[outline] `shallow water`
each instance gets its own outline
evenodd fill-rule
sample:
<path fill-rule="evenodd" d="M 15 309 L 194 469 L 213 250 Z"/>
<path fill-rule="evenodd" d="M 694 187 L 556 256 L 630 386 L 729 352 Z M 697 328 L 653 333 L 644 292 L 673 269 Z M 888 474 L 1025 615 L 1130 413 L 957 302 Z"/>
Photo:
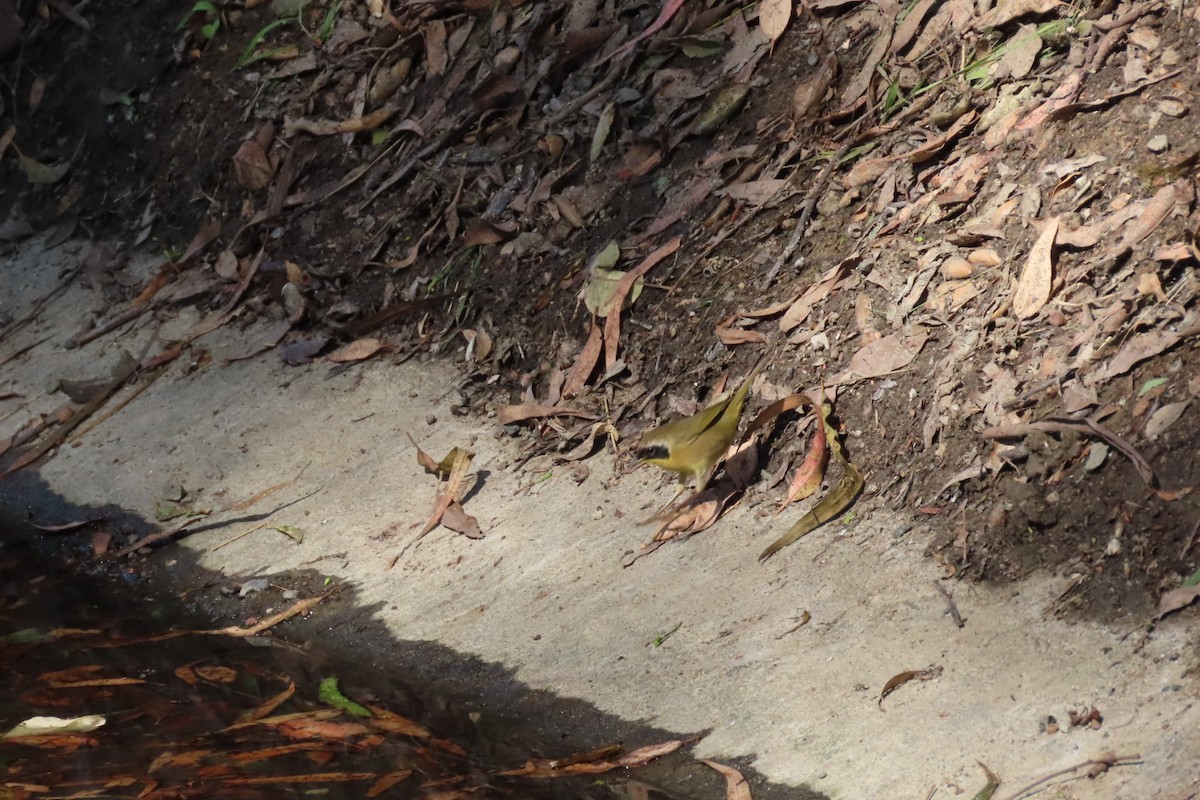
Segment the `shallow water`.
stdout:
<path fill-rule="evenodd" d="M 0 743 L 0 768 L 15 797 L 193 798 L 360 797 L 503 798 L 626 798 L 644 800 L 723 795 L 660 787 L 695 781 L 694 763 L 676 754 L 648 770 L 622 769 L 585 777 L 529 778 L 498 775 L 536 756 L 568 757 L 562 742 L 544 739 L 548 731 L 531 720 L 539 714 L 525 707 L 506 717 L 476 710 L 484 706 L 440 693 L 426 681 L 408 681 L 397 669 L 353 662 L 337 654 L 285 640 L 273 629 L 252 638 L 197 633 L 206 625 L 173 599 L 148 598 L 146 583 L 130 570 L 84 575 L 63 568 L 27 544 L 41 534 L 7 528 L 0 537 L 0 654 L 5 668 L 0 710 L 1 729 L 38 715 L 72 719 L 96 714 L 104 723 L 92 730 Z M 339 711 L 320 698 L 320 681 L 335 677 L 344 697 L 372 708 L 369 717 Z M 256 724 L 237 726 L 255 713 L 266 718 Z M 287 695 L 269 711 L 264 705 Z"/>

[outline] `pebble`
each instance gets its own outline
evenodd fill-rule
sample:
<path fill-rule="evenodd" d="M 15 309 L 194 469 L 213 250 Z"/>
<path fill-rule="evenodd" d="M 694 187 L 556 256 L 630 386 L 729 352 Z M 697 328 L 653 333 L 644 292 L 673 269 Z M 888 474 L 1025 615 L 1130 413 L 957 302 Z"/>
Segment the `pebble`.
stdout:
<path fill-rule="evenodd" d="M 1182 101 L 1172 98 L 1168 98 L 1160 101 L 1158 105 L 1158 110 L 1163 114 L 1170 117 L 1177 118 L 1184 116 L 1187 111 L 1187 107 Z"/>
<path fill-rule="evenodd" d="M 1161 134 L 1153 137 L 1147 142 L 1146 146 L 1151 152 L 1158 153 L 1165 152 L 1169 147 L 1169 143 L 1167 137 Z"/>

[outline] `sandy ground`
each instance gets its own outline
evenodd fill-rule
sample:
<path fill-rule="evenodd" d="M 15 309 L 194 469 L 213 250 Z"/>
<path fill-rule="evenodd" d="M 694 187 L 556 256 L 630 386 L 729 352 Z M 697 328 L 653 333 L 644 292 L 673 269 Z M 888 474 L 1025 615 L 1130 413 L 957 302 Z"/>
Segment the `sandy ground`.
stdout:
<path fill-rule="evenodd" d="M 761 567 L 755 557 L 781 528 L 744 503 L 711 529 L 683 543 L 669 544 L 627 569 L 620 562 L 653 532 L 638 522 L 672 491 L 650 468 L 613 480 L 610 455 L 593 456 L 582 484 L 564 466 L 512 469 L 518 450 L 493 421 L 452 415 L 457 375 L 452 364 L 366 362 L 330 379 L 328 363 L 286 368 L 276 352 L 220 367 L 220 354 L 237 350 L 242 335 L 228 327 L 199 340 L 216 355 L 213 365 L 185 375 L 182 362 L 123 409 L 42 464 L 39 475 L 71 504 L 118 504 L 152 519 L 156 500 L 181 485 L 214 507 L 235 502 L 305 472 L 267 505 L 311 495 L 270 518 L 305 530 L 302 545 L 264 529 L 214 551 L 238 526 L 197 533 L 153 556 L 168 560 L 178 546 L 195 552 L 203 566 L 232 577 L 311 566 L 354 585 L 358 602 L 380 608 L 380 619 L 399 639 L 432 641 L 510 670 L 530 687 L 585 700 L 608 714 L 682 732 L 712 729 L 695 750 L 703 758 L 749 757 L 763 777 L 835 798 L 970 797 L 984 782 L 977 758 L 1004 780 L 998 798 L 1055 771 L 1113 752 L 1141 756 L 1139 765 L 1116 767 L 1098 779 L 1054 780 L 1039 787 L 1039 798 L 1190 798 L 1200 793 L 1199 613 L 1187 610 L 1149 630 L 1139 619 L 1108 626 L 1058 620 L 1051 611 L 1072 577 L 1044 575 L 1001 587 L 946 582 L 966 623 L 956 628 L 935 585 L 943 571 L 922 554 L 930 533 L 916 517 L 861 500 L 849 525 L 828 525 Z M 0 402 L 0 440 L 30 417 L 63 402 L 47 392 L 54 378 L 102 376 L 123 347 L 136 355 L 151 330 L 149 322 L 75 350 L 61 347 L 99 300 L 77 285 L 47 306 L 38 320 L 2 345 L 0 356 L 48 335 L 47 341 L 0 369 L 0 388 L 24 395 Z M 477 516 L 487 538 L 473 541 L 439 527 L 389 569 L 390 562 L 426 519 L 436 487 L 417 465 L 406 431 L 436 458 L 455 445 L 472 447 L 485 480 L 465 508 Z M 69 244 L 44 253 L 36 241 L 1 267 L 0 308 L 18 318 L 83 256 L 84 245 Z M 898 672 L 940 667 L 936 678 L 904 684 L 879 704 L 880 691 Z M 1068 729 L 1069 712 L 1093 705 L 1104 715 L 1101 726 Z M 186 308 L 160 334 L 187 330 L 203 314 Z M 1051 734 L 1042 728 L 1049 715 L 1063 728 Z"/>

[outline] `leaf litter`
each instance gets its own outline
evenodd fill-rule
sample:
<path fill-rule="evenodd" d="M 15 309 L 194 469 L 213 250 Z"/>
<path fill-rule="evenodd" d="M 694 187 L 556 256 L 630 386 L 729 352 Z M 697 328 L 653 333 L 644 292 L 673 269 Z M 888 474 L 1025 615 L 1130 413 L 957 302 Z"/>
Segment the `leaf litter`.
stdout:
<path fill-rule="evenodd" d="M 79 796 L 167 798 L 184 782 L 213 797 L 237 794 L 240 786 L 322 786 L 338 783 L 375 797 L 389 790 L 427 795 L 476 781 L 482 773 L 500 791 L 513 796 L 547 797 L 527 781 L 535 777 L 570 782 L 573 777 L 632 770 L 692 744 L 695 740 L 668 739 L 626 751 L 619 744 L 552 759 L 531 756 L 524 767 L 511 766 L 521 751 L 510 748 L 503 760 L 477 748 L 478 742 L 445 738 L 425 724 L 425 700 L 404 684 L 389 680 L 381 697 L 377 681 L 369 689 L 356 677 L 339 676 L 324 669 L 293 674 L 294 662 L 242 640 L 243 628 L 215 631 L 158 630 L 148 618 L 105 623 L 103 630 L 87 628 L 96 611 L 71 611 L 63 619 L 59 603 L 45 601 L 56 583 L 18 563 L 10 556 L 3 565 L 5 579 L 28 599 L 50 609 L 45 619 L 71 633 L 71 647 L 60 647 L 62 636 L 14 637 L 5 629 L 6 668 L 21 679 L 23 705 L 57 709 L 54 715 L 36 714 L 16 719 L 0 735 L 11 750 L 6 770 L 13 797 L 36 797 L 45 785 L 68 786 Z M 98 702 L 126 709 L 155 709 L 155 713 L 88 713 Z M 99 760 L 83 768 L 69 755 L 83 748 Z M 199 650 L 186 637 L 200 634 L 223 637 Z M 167 679 L 146 680 L 124 676 L 131 666 Z M 148 747 L 129 747 L 133 739 L 153 742 Z M 298 604 L 307 610 L 317 596 Z"/>
<path fill-rule="evenodd" d="M 1186 375 L 1196 366 L 1196 253 L 1188 245 L 1195 211 L 1194 161 L 1108 145 L 1104 124 L 1116 111 L 1185 97 L 1166 49 L 1144 48 L 1136 70 L 1113 67 L 1132 31 L 1171 35 L 1164 8 L 1147 2 L 1082 18 L 1058 2 L 1004 4 L 984 13 L 966 5 L 815 3 L 796 22 L 793 4 L 769 2 L 753 12 L 672 2 L 625 17 L 606 7 L 571 12 L 574 28 L 557 27 L 555 4 L 503 10 L 487 21 L 473 8 L 451 14 L 425 4 L 331 11 L 331 36 L 309 37 L 304 26 L 283 25 L 263 33 L 250 50 L 279 60 L 240 65 L 234 75 L 254 90 L 245 117 L 223 120 L 225 182 L 216 191 L 242 213 L 213 247 L 168 260 L 152 281 L 109 308 L 79 338 L 108 336 L 148 313 L 175 314 L 188 272 L 205 272 L 214 310 L 188 335 L 188 345 L 250 314 L 275 315 L 255 348 L 277 348 L 301 370 L 323 352 L 337 364 L 455 348 L 487 377 L 470 399 L 523 439 L 553 450 L 571 418 L 612 421 L 608 408 L 655 402 L 651 391 L 725 348 L 767 348 L 809 385 L 828 373 L 843 390 L 838 411 L 852 429 L 875 427 L 879 435 L 856 440 L 853 464 L 821 414 L 826 456 L 815 442 L 804 463 L 828 459 L 843 475 L 803 524 L 833 520 L 863 491 L 864 475 L 893 473 L 919 495 L 943 489 L 975 497 L 968 513 L 981 525 L 1014 481 L 1077 499 L 1117 492 L 1154 505 L 1138 523 L 1174 531 L 1185 511 L 1123 479 L 1119 458 L 1085 470 L 1070 436 L 1107 441 L 1151 489 L 1179 494 L 1200 480 L 1193 467 L 1170 456 L 1196 430 L 1186 381 L 1174 379 L 1141 419 L 1128 414 L 1130 389 L 1150 374 Z M 796 52 L 821 52 L 822 37 L 848 22 L 861 32 L 861 49 L 832 52 L 794 85 L 796 105 L 783 115 L 767 113 L 764 89 Z M 1038 560 L 997 529 L 973 541 L 966 575 L 1016 574 Z M 996 429 L 1044 434 L 1046 421 L 1068 425 L 1046 459 L 998 449 L 974 479 L 977 450 Z M 178 33 L 185 82 L 234 60 L 190 25 Z M 712 524 L 727 508 L 728 498 L 711 498 L 677 523 L 678 533 Z M 30 152 L 41 164 L 71 165 L 51 186 L 79 180 L 79 161 L 71 152 Z M 296 223 L 303 212 L 355 226 L 324 232 L 329 248 Z M 624 263 L 583 271 L 583 256 L 612 239 Z M 447 491 L 431 517 L 476 530 Z M 26 465 L 53 451 L 47 422 L 40 445 L 12 445 Z M 559 393 L 542 403 L 525 386 L 543 386 L 553 369 L 563 375 Z M 35 122 L 21 120 L 4 142 L 31 147 Z M 1154 124 L 1179 142 L 1186 133 L 1171 113 L 1159 112 Z M 821 483 L 814 462 L 792 480 L 798 495 Z M 1169 266 L 1151 279 L 1134 266 L 1159 254 Z M 573 440 L 591 454 L 600 431 L 588 425 Z M 1049 553 L 1072 554 L 1070 525 Z M 1030 521 L 1012 513 L 1001 526 L 1017 532 Z M 926 468 L 915 467 L 905 442 L 916 442 Z M 1147 181 L 1111 180 L 1140 168 Z M 1181 561 L 1157 565 L 1166 574 L 1187 569 Z M 971 260 L 986 241 L 995 257 Z M 297 276 L 273 265 L 306 264 Z M 535 52 L 554 69 L 534 69 Z"/>

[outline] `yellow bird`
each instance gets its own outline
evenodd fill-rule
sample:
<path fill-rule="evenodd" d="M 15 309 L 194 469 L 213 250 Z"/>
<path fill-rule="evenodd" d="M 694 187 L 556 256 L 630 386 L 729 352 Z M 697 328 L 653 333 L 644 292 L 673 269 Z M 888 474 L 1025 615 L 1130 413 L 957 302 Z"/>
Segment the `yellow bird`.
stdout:
<path fill-rule="evenodd" d="M 702 492 L 736 436 L 739 420 L 749 388 L 762 368 L 757 366 L 735 393 L 707 407 L 695 415 L 668 422 L 645 433 L 635 452 L 640 460 L 679 474 L 681 484 L 689 477 L 696 481 L 696 493 Z"/>

